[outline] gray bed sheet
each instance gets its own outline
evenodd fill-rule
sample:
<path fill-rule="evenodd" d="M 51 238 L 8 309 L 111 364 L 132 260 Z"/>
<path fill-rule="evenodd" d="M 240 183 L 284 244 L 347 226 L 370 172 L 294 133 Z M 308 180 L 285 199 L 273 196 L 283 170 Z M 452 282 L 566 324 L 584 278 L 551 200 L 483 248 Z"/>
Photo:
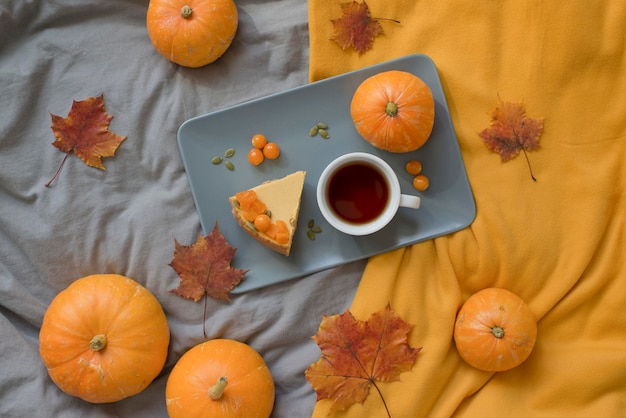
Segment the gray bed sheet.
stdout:
<path fill-rule="evenodd" d="M 201 228 L 176 143 L 177 128 L 189 118 L 307 83 L 308 75 L 307 1 L 303 0 L 238 0 L 239 28 L 231 48 L 217 62 L 200 69 L 185 69 L 163 59 L 151 46 L 144 24 L 148 1 L 114 0 L 3 0 L 0 4 L 0 417 L 166 417 L 164 390 L 170 369 L 186 350 L 202 341 L 203 306 L 170 293 L 180 280 L 171 267 L 175 239 L 186 246 L 194 242 Z M 118 273 L 135 279 L 156 295 L 165 310 L 172 331 L 169 356 L 162 374 L 142 393 L 114 404 L 90 404 L 62 393 L 49 378 L 38 354 L 38 334 L 44 313 L 53 297 L 79 277 L 97 273 Z M 350 305 L 365 263 L 361 261 L 278 285 L 234 296 L 230 302 L 209 299 L 209 318 L 206 323 L 208 338 L 233 338 L 250 344 L 263 355 L 274 376 L 277 394 L 273 417 L 310 417 L 316 395 L 304 378 L 305 367 L 319 358 L 319 350 L 310 337 L 316 333 L 323 314 L 341 313 Z M 65 154 L 52 146 L 51 113 L 66 117 L 73 101 L 101 95 L 112 118 L 110 130 L 126 137 L 113 158 L 104 158 L 105 171 L 89 167 L 72 154 L 50 188 L 43 186 L 54 174 Z"/>

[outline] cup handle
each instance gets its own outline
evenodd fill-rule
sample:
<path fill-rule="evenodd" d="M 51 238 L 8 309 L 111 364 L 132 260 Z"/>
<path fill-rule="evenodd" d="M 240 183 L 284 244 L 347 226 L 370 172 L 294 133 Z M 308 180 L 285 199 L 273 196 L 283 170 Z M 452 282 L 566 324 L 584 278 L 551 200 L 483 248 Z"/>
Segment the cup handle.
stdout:
<path fill-rule="evenodd" d="M 402 194 L 401 193 L 399 206 L 401 207 L 414 208 L 416 209 L 420 207 L 421 201 L 420 197 L 411 195 Z"/>

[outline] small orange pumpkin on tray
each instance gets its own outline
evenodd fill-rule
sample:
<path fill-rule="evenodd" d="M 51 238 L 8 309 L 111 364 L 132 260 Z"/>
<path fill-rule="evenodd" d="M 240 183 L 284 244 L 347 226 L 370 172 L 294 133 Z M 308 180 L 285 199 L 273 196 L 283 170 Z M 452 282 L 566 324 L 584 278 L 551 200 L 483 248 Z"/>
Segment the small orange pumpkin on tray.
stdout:
<path fill-rule="evenodd" d="M 467 363 L 476 368 L 484 371 L 497 372 L 512 369 L 526 360 L 534 349 L 537 333 L 537 326 L 535 317 L 528 306 L 520 297 L 505 289 L 497 288 L 486 288 L 469 297 L 462 306 L 457 315 L 454 330 L 454 338 L 458 352 Z"/>
<path fill-rule="evenodd" d="M 356 89 L 351 102 L 350 109 L 351 117 L 358 133 L 368 142 L 378 148 L 392 152 L 401 153 L 413 151 L 424 145 L 432 133 L 435 115 L 433 94 L 427 84 L 420 78 L 408 72 L 392 70 L 376 74 L 363 81 Z"/>

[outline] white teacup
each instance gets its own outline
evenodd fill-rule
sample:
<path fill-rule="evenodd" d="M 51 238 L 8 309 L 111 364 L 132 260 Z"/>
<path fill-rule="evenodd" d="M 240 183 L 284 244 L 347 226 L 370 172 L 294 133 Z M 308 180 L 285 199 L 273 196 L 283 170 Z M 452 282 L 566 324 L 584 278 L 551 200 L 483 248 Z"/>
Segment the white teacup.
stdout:
<path fill-rule="evenodd" d="M 341 156 L 332 161 L 323 171 L 319 179 L 317 187 L 317 199 L 320 210 L 325 219 L 336 229 L 347 234 L 358 236 L 371 234 L 380 230 L 388 224 L 396 214 L 399 207 L 419 208 L 421 201 L 418 196 L 402 194 L 398 178 L 392 168 L 382 159 L 372 154 L 361 152 L 353 152 Z"/>

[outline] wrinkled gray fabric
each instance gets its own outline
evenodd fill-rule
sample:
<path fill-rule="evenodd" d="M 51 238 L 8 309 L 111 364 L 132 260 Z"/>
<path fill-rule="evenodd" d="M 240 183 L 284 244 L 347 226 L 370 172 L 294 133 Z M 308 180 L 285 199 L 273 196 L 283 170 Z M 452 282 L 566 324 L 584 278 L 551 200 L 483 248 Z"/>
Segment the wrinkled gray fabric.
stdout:
<path fill-rule="evenodd" d="M 194 242 L 201 228 L 176 143 L 177 128 L 189 118 L 307 83 L 308 72 L 307 4 L 305 0 L 260 1 L 238 0 L 239 30 L 231 47 L 219 61 L 200 69 L 186 69 L 166 61 L 152 48 L 144 25 L 148 1 L 116 0 L 3 0 L 0 4 L 0 417 L 166 417 L 164 390 L 170 369 L 185 351 L 202 340 L 203 306 L 172 294 L 180 279 L 170 266 L 175 239 L 186 246 Z M 55 295 L 79 277 L 96 273 L 117 273 L 131 277 L 146 286 L 160 300 L 171 326 L 170 352 L 163 372 L 144 392 L 114 404 L 93 405 L 62 393 L 50 380 L 38 353 L 38 333 L 45 310 Z M 209 338 L 233 338 L 250 344 L 264 356 L 275 378 L 277 395 L 273 417 L 310 417 L 316 395 L 303 377 L 305 368 L 319 357 L 319 350 L 310 337 L 316 333 L 323 314 L 342 313 L 350 304 L 365 262 L 359 262 L 233 297 L 231 303 L 210 299 L 206 325 Z M 53 147 L 50 113 L 66 117 L 73 101 L 102 94 L 112 119 L 110 130 L 126 137 L 113 158 L 104 158 L 105 172 L 88 166 L 71 154 L 51 188 L 43 187 L 59 166 L 65 154 Z"/>

